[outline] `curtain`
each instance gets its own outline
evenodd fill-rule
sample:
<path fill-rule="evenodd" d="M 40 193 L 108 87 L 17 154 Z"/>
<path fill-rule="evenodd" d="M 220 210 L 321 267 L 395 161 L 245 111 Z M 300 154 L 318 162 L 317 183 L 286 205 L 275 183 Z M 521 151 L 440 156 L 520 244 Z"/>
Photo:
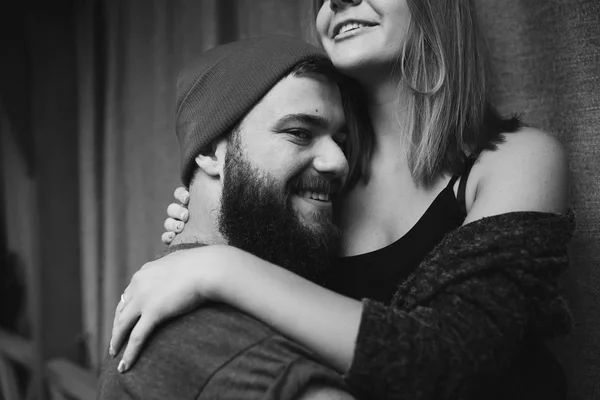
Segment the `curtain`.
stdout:
<path fill-rule="evenodd" d="M 80 133 L 80 192 L 82 228 L 82 261 L 84 296 L 84 314 L 91 364 L 97 367 L 106 351 L 116 305 L 132 274 L 161 250 L 160 236 L 167 203 L 172 202 L 172 192 L 179 184 L 179 152 L 175 135 L 175 103 L 177 74 L 183 65 L 202 51 L 223 42 L 269 33 L 282 33 L 298 36 L 303 34 L 304 18 L 298 17 L 308 13 L 302 3 L 294 0 L 246 1 L 203 0 L 140 1 L 90 1 L 81 3 L 78 9 Z"/>
<path fill-rule="evenodd" d="M 132 274 L 161 250 L 160 236 L 167 204 L 172 201 L 172 192 L 178 185 L 179 154 L 174 131 L 176 80 L 179 69 L 200 52 L 222 42 L 269 33 L 283 33 L 303 38 L 309 37 L 308 0 L 216 0 L 126 1 L 88 0 L 78 3 L 80 182 L 82 261 L 84 296 L 84 319 L 91 365 L 97 367 L 106 351 L 116 305 Z M 597 265 L 600 260 L 600 248 L 594 244 L 600 240 L 600 139 L 598 135 L 600 123 L 600 66 L 600 4 L 594 0 L 476 0 L 476 4 L 492 57 L 495 76 L 494 95 L 501 112 L 524 112 L 525 121 L 557 135 L 569 151 L 573 180 L 573 206 L 578 218 L 578 232 L 572 246 L 573 264 L 566 281 L 577 325 L 573 335 L 556 347 L 570 376 L 573 398 L 588 398 L 593 393 L 599 393 L 600 305 L 597 300 L 600 284 Z"/>

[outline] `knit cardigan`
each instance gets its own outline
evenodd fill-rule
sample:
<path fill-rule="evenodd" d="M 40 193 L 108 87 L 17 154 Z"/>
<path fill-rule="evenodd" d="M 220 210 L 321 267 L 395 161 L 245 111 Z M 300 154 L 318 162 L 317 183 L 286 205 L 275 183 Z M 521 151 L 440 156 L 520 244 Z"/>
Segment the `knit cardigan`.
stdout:
<path fill-rule="evenodd" d="M 352 363 L 346 374 L 346 381 L 359 392 L 376 399 L 467 399 L 477 395 L 485 384 L 505 372 L 523 347 L 526 336 L 542 340 L 566 334 L 570 330 L 571 320 L 567 305 L 560 293 L 558 278 L 568 268 L 567 245 L 573 234 L 574 220 L 572 212 L 562 215 L 532 212 L 515 212 L 482 219 L 463 226 L 449 233 L 424 260 L 410 277 L 402 283 L 389 306 L 366 299 Z"/>

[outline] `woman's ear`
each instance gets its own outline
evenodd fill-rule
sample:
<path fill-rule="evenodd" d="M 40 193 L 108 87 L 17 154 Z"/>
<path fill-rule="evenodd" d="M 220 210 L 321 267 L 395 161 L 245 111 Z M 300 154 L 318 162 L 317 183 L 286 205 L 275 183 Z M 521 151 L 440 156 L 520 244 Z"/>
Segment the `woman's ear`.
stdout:
<path fill-rule="evenodd" d="M 206 152 L 197 156 L 195 160 L 196 164 L 208 175 L 215 178 L 219 178 L 223 175 L 227 143 L 227 138 L 223 138 L 216 140 L 211 144 L 210 149 Z"/>

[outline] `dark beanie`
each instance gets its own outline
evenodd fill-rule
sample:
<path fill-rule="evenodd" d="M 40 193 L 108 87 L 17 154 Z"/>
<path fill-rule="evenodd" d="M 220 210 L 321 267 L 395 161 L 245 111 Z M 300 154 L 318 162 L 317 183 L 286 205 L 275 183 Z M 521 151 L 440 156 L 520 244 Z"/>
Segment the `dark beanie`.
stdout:
<path fill-rule="evenodd" d="M 185 67 L 180 73 L 177 86 L 177 110 L 176 133 L 179 141 L 181 153 L 181 180 L 188 187 L 195 165 L 195 159 L 207 146 L 221 135 L 229 132 L 262 98 L 273 87 L 297 65 L 304 61 L 315 58 L 327 59 L 323 51 L 296 38 L 280 35 L 242 40 L 213 48 L 205 52 L 197 59 Z"/>

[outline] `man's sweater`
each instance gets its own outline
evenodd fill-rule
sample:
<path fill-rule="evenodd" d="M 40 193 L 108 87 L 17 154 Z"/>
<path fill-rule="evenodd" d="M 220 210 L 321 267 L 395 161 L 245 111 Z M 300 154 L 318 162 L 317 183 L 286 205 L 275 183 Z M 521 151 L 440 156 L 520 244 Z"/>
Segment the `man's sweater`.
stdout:
<path fill-rule="evenodd" d="M 390 306 L 366 300 L 352 365 L 346 375 L 346 382 L 359 391 L 379 400 L 392 399 L 451 399 L 490 398 L 500 394 L 509 369 L 520 356 L 529 340 L 544 340 L 569 333 L 571 320 L 567 305 L 560 293 L 558 279 L 568 266 L 567 245 L 574 231 L 573 213 L 562 215 L 528 212 L 518 212 L 489 217 L 463 226 L 448 234 L 407 280 L 399 288 Z"/>

